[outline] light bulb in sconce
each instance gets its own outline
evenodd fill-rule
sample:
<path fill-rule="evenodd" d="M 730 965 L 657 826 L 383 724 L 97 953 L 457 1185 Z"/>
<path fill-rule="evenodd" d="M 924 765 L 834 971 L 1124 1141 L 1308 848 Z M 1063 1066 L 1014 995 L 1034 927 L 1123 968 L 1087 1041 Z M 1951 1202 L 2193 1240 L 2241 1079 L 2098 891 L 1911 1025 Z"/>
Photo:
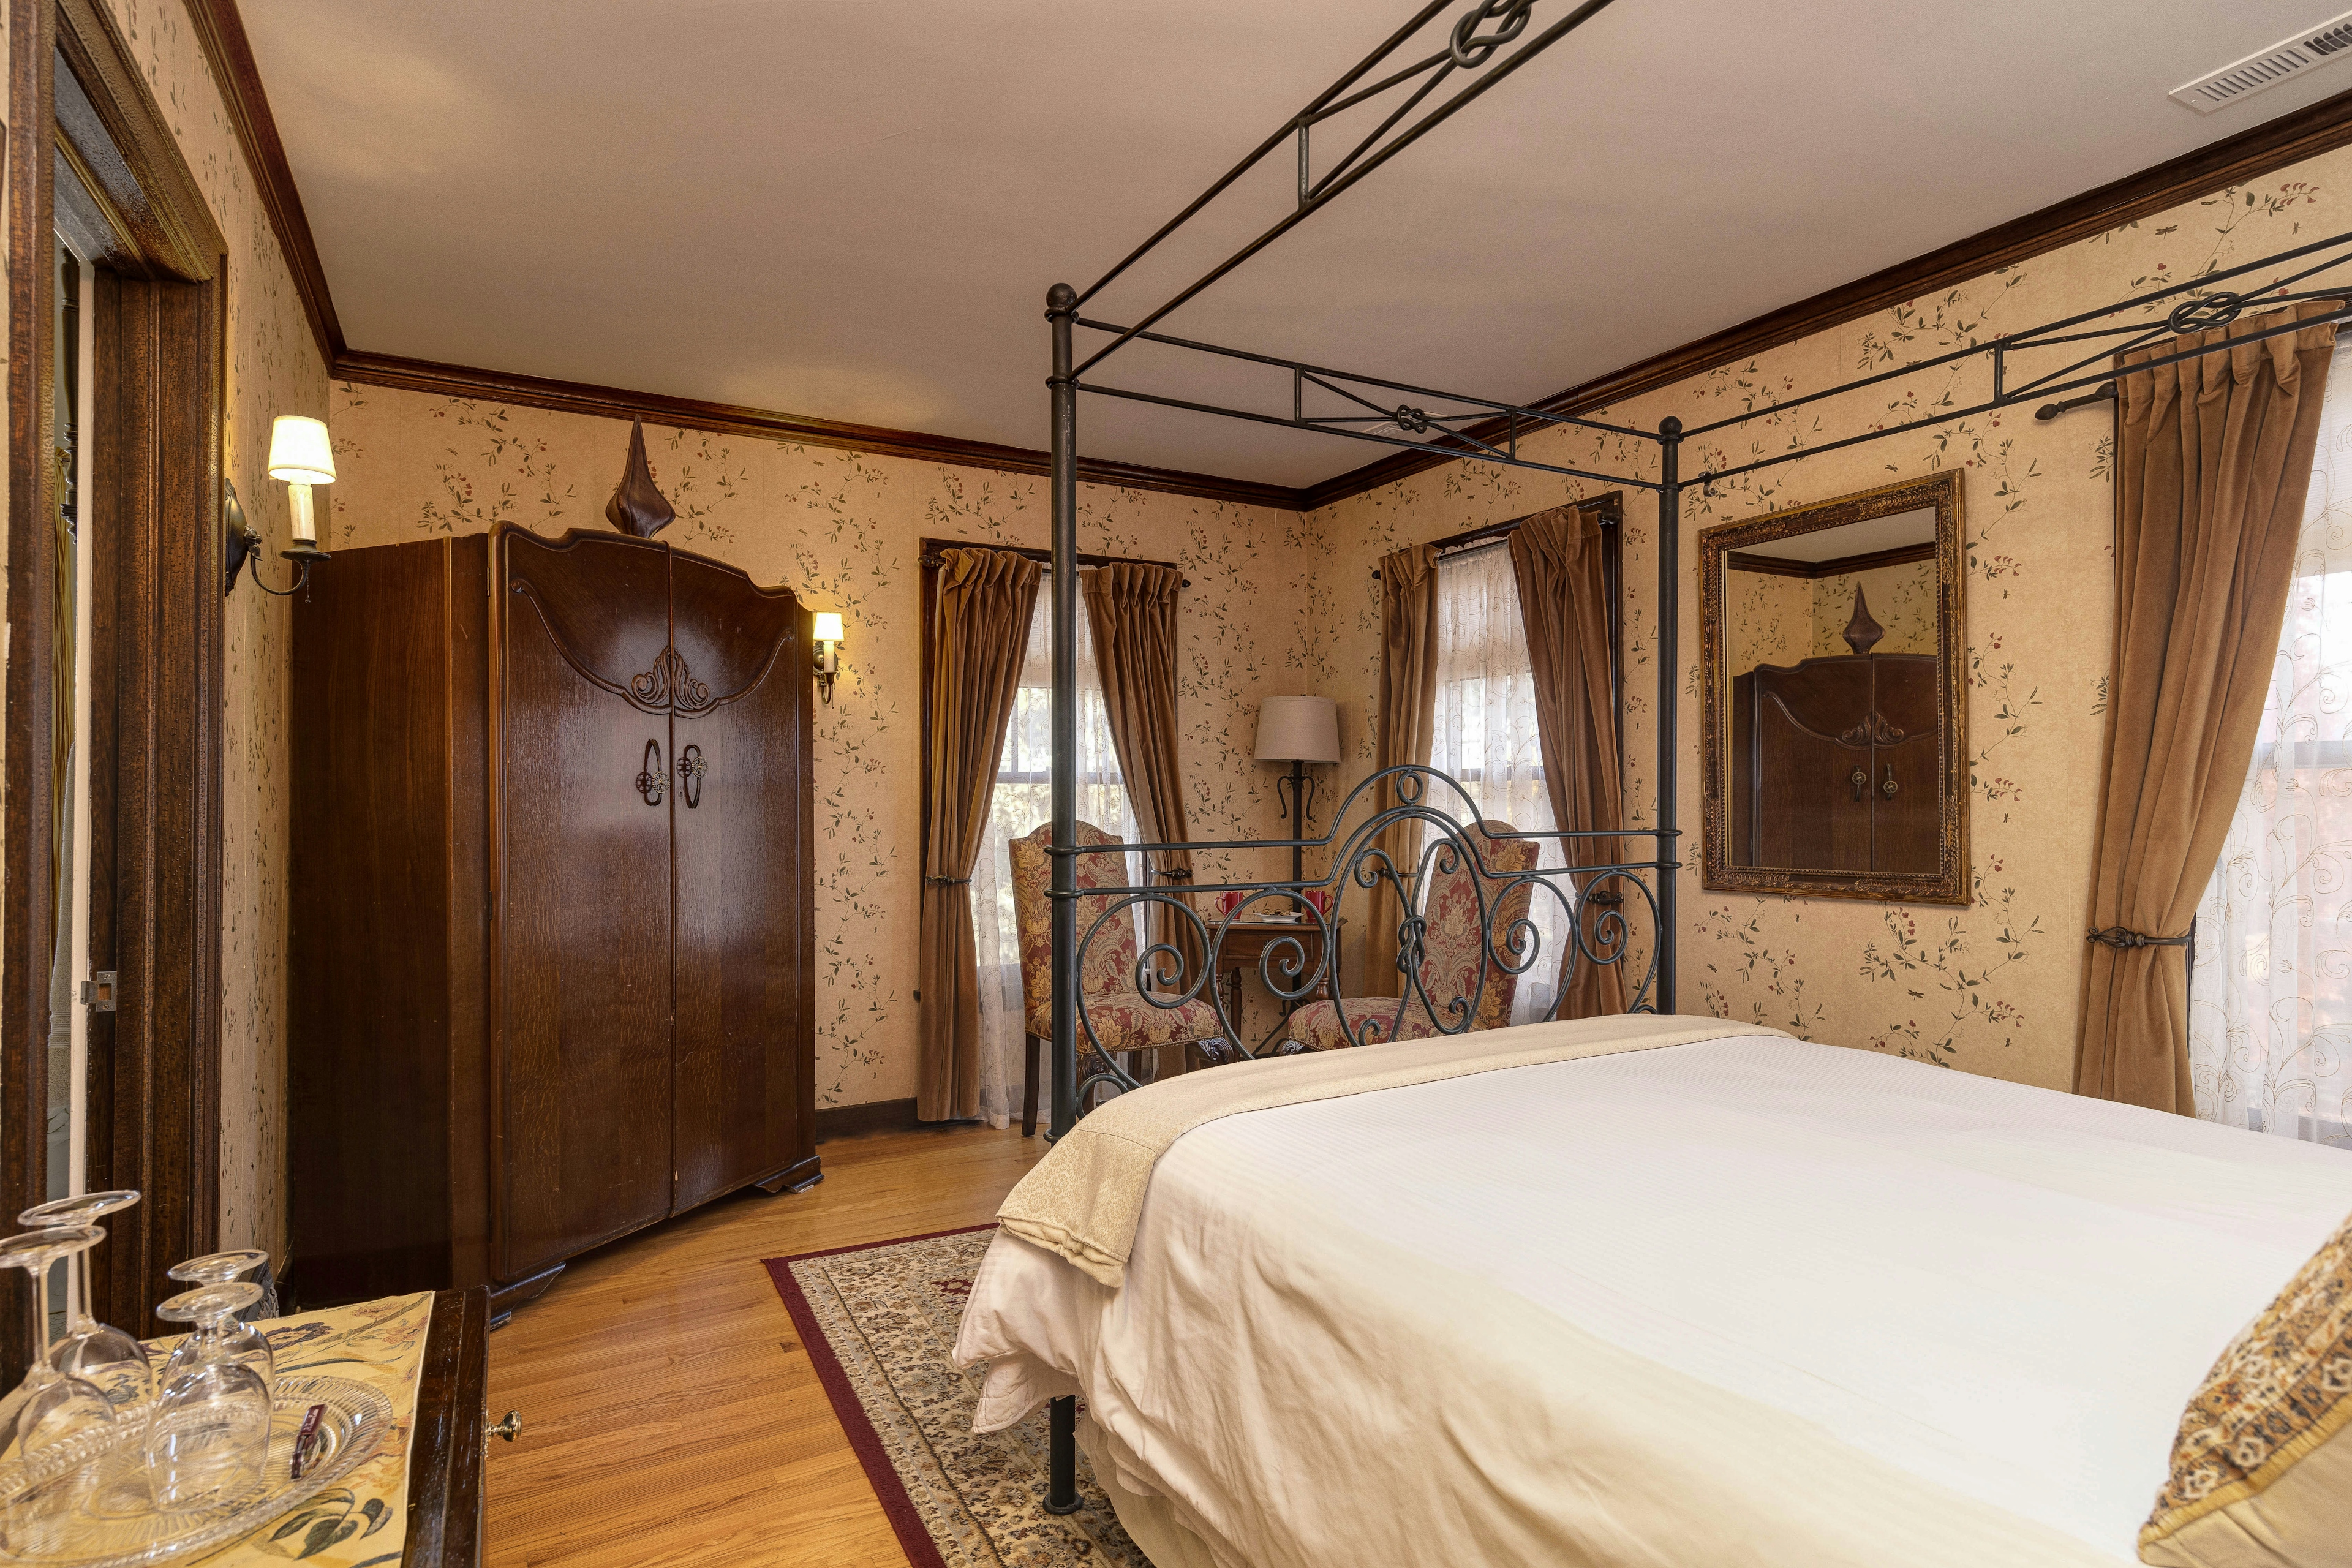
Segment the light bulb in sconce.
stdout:
<path fill-rule="evenodd" d="M 337 477 L 330 436 L 324 422 L 306 416 L 280 416 L 274 420 L 268 464 L 269 477 L 288 483 L 295 549 L 316 548 L 317 531 L 311 486 L 334 482 Z"/>
<path fill-rule="evenodd" d="M 844 640 L 843 617 L 836 612 L 816 612 L 814 616 L 813 635 L 815 677 L 824 700 L 829 703 L 834 681 L 838 672 L 840 648 Z"/>
<path fill-rule="evenodd" d="M 324 422 L 309 416 L 279 416 L 274 419 L 267 470 L 270 478 L 288 483 L 291 527 L 290 547 L 279 554 L 296 563 L 296 580 L 291 587 L 280 591 L 262 582 L 257 561 L 253 573 L 256 586 L 274 596 L 286 597 L 307 589 L 312 566 L 331 558 L 317 545 L 317 525 L 310 487 L 334 482 L 337 477 L 331 438 Z M 246 562 L 261 547 L 261 535 L 247 521 L 236 499 L 234 485 L 223 479 L 223 515 L 226 561 L 225 591 L 233 593 Z"/>

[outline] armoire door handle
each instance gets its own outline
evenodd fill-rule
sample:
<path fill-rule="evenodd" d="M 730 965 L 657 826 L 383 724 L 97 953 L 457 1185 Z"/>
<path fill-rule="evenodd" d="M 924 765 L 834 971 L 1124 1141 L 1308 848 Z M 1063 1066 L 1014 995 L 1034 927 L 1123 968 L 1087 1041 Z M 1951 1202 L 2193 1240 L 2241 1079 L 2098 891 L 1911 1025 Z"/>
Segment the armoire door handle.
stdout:
<path fill-rule="evenodd" d="M 1898 795 L 1898 786 L 1891 763 L 1882 785 L 1884 795 L 1891 799 Z"/>
<path fill-rule="evenodd" d="M 1869 779 L 1868 773 L 1864 768 L 1857 766 L 1850 776 L 1853 800 L 1857 802 L 1864 800 Z"/>
<path fill-rule="evenodd" d="M 677 763 L 677 770 L 681 781 L 681 791 L 687 807 L 691 810 L 698 807 L 700 781 L 707 772 L 707 763 L 698 744 L 689 744 L 680 752 Z"/>
<path fill-rule="evenodd" d="M 650 739 L 646 743 L 643 764 L 635 785 L 648 806 L 658 806 L 665 797 L 666 778 L 656 741 Z"/>

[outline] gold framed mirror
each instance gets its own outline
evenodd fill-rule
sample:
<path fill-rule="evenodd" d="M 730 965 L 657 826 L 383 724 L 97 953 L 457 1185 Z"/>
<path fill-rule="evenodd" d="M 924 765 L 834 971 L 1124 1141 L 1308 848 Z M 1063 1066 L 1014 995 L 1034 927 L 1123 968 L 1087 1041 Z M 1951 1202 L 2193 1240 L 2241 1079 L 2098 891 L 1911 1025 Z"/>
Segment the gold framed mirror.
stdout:
<path fill-rule="evenodd" d="M 1710 890 L 1958 905 L 1970 902 L 1961 478 L 1944 473 L 1701 531 L 1700 546 L 1704 807 L 1703 885 Z"/>

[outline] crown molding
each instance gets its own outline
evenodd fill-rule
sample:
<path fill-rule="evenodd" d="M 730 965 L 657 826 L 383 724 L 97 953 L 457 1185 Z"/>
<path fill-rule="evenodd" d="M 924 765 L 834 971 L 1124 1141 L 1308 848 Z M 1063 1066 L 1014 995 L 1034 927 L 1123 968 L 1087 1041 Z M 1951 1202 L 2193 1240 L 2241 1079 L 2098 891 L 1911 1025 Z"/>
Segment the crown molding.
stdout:
<path fill-rule="evenodd" d="M 1050 456 L 1044 451 L 686 398 L 346 350 L 331 367 L 334 379 L 415 392 L 622 419 L 640 416 L 658 424 L 1014 473 L 1045 475 L 1050 471 Z M 1076 477 L 1084 483 L 1150 490 L 1298 511 L 1302 491 L 1294 488 L 1082 457 Z"/>
<path fill-rule="evenodd" d="M 2352 142 L 2351 90 L 1928 253 L 1563 390 L 1531 406 L 1564 415 L 1589 412 L 1865 316 Z M 1047 455 L 1030 449 L 352 351 L 345 343 L 310 229 L 235 0 L 186 1 L 330 374 L 342 380 L 621 417 L 639 415 L 670 424 L 1021 473 L 1046 473 Z M 1299 488 L 1081 458 L 1082 480 L 1302 511 L 1322 507 L 1459 458 L 1425 453 L 1402 453 Z M 1474 432 L 1490 437 L 1504 430 L 1498 420 Z"/>
<path fill-rule="evenodd" d="M 235 0 L 186 0 L 189 13 L 316 341 L 322 363 L 331 366 L 345 350 L 345 342 L 313 238 Z"/>
<path fill-rule="evenodd" d="M 2347 91 L 1945 247 L 1566 389 L 1530 405 L 1545 412 L 1577 415 L 1610 405 L 2052 250 L 2352 142 L 2352 91 Z M 1305 488 L 1302 504 L 1311 510 L 1459 458 L 1402 452 Z M 1507 421 L 1497 420 L 1471 428 L 1490 440 L 1507 432 Z"/>

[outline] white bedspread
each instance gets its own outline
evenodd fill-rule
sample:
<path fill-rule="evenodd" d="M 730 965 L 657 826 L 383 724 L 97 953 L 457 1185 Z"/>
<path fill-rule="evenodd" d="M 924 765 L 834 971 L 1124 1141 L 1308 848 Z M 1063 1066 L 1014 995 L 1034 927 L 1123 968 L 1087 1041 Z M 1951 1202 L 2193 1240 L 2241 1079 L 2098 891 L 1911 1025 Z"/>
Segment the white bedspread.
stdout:
<path fill-rule="evenodd" d="M 1756 1037 L 1496 1072 L 1231 1117 L 1184 1134 L 1155 1169 L 1124 1289 L 1112 1292 L 1043 1249 L 1000 1233 L 973 1287 L 957 1354 L 989 1362 L 981 1426 L 1005 1426 L 1052 1395 L 1080 1391 L 1129 1490 L 1156 1494 L 1232 1568 L 1459 1563 L 1985 1564 L 2130 1562 L 2183 1405 L 2213 1358 L 2352 1208 L 2352 1154 L 1840 1048 Z"/>

